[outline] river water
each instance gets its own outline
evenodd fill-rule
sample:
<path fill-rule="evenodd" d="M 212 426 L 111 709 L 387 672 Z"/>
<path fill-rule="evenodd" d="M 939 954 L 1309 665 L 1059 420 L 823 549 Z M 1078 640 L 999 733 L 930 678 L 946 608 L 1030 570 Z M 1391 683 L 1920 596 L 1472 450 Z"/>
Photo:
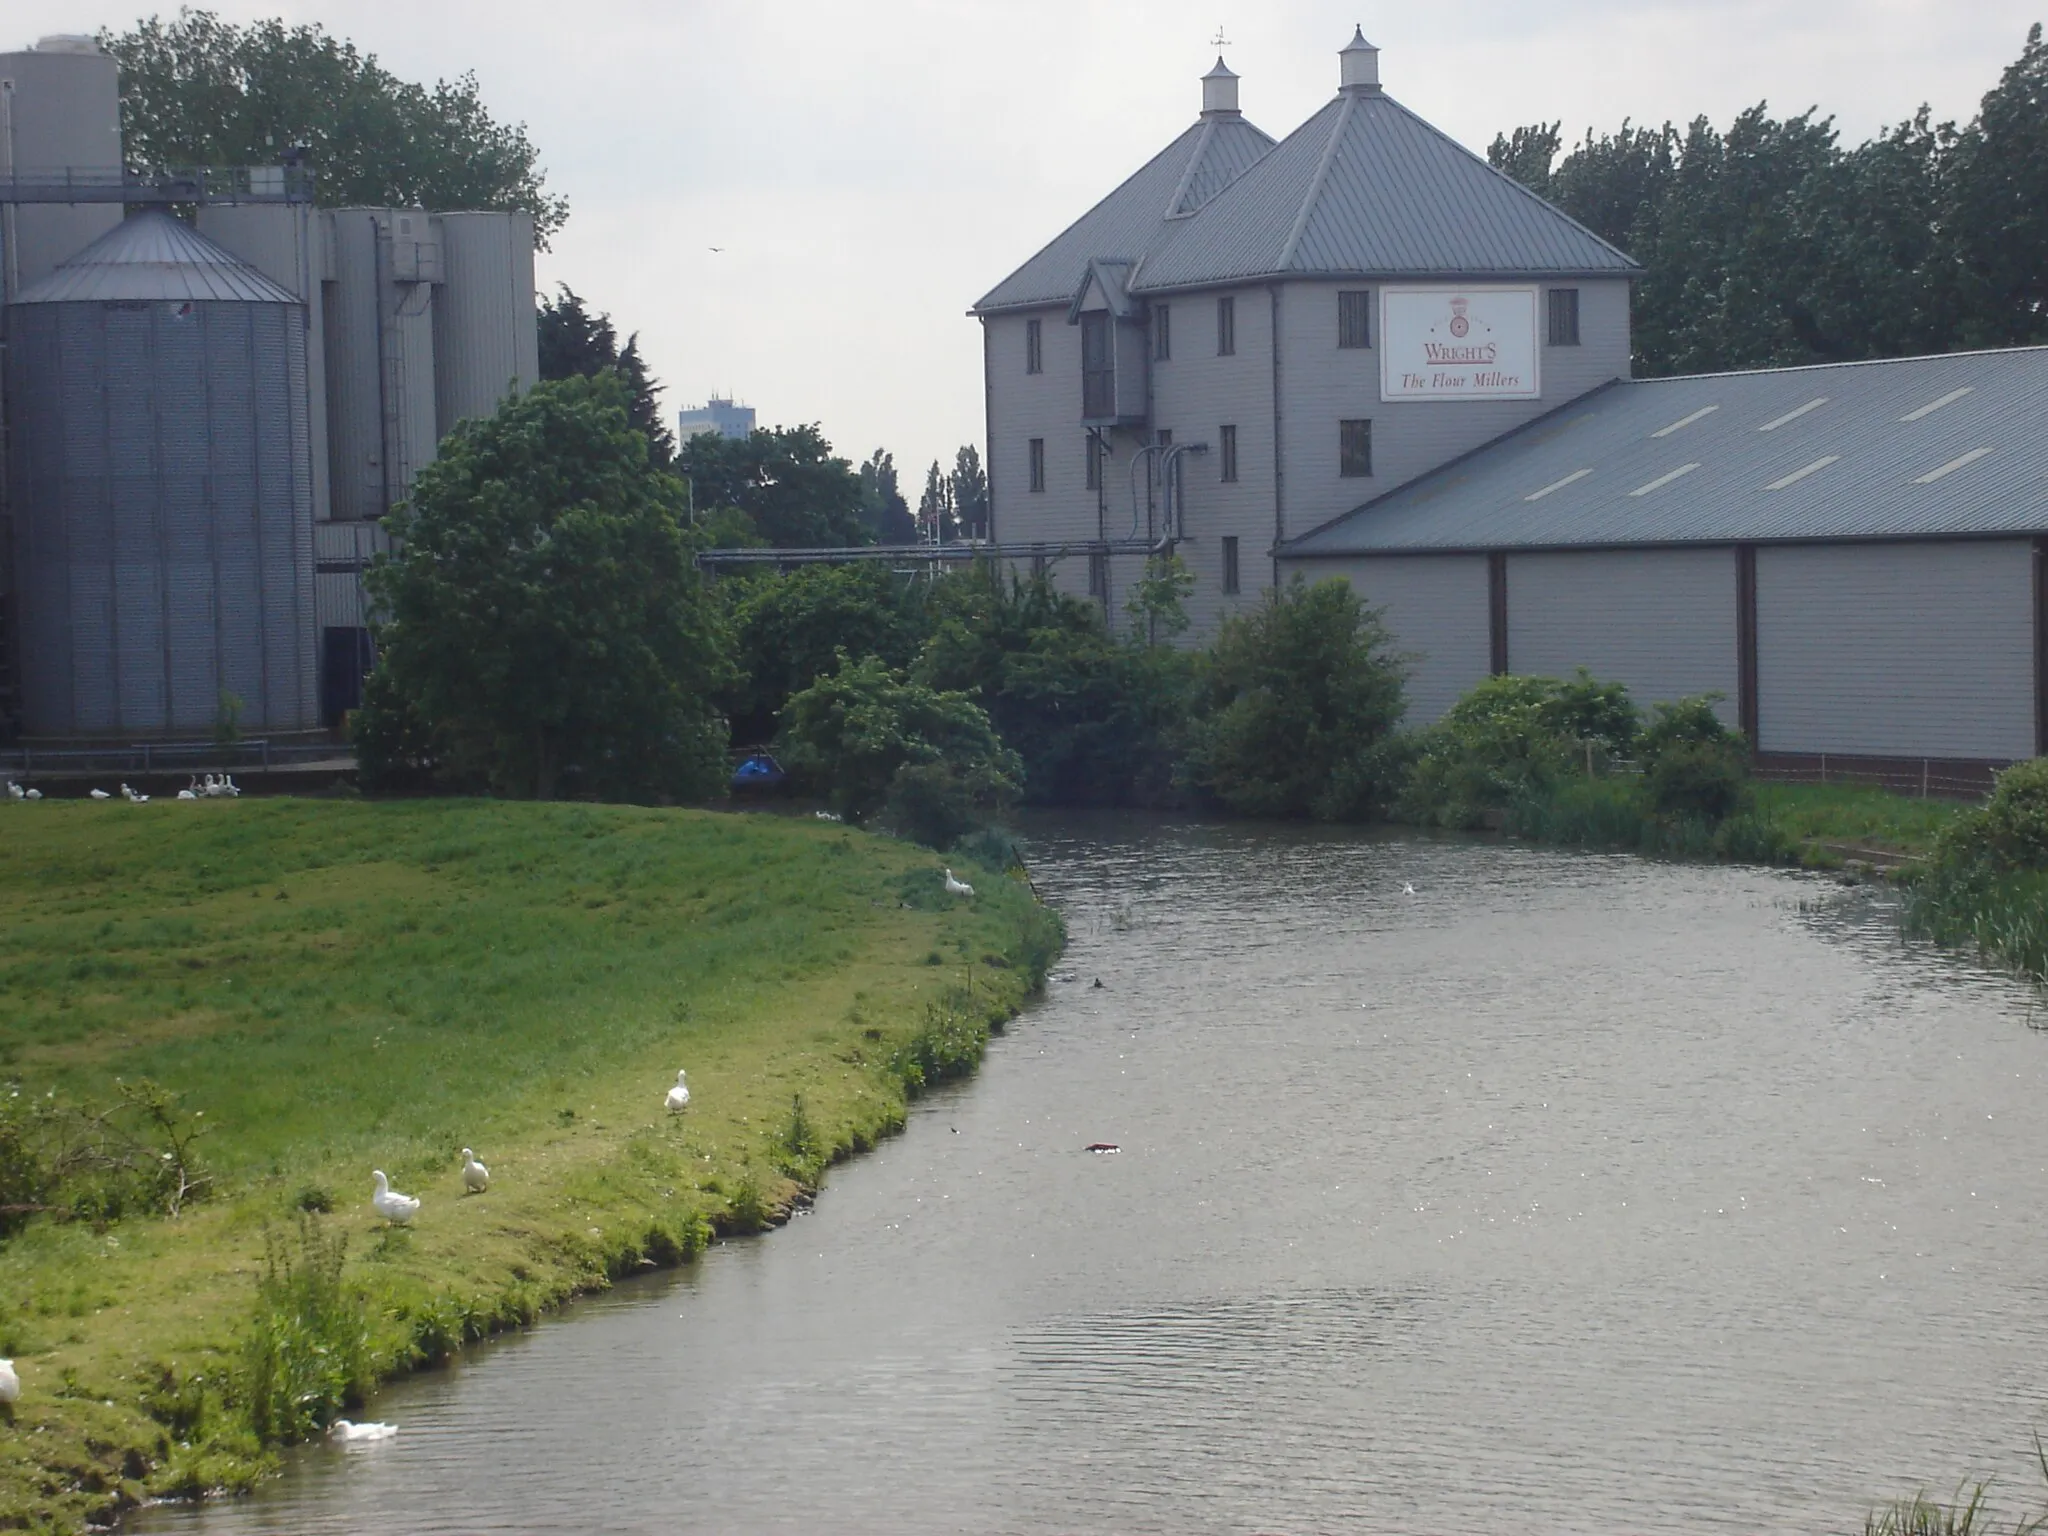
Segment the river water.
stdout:
<path fill-rule="evenodd" d="M 386 1444 L 295 1452 L 286 1476 L 244 1501 L 145 1513 L 132 1529 L 172 1533 L 777 1532 L 1857 1531 L 1872 1500 L 1989 1474 L 2013 1501 L 2041 1489 L 2030 1433 L 2047 1419 L 2047 1036 L 2030 1030 L 2027 990 L 1898 939 L 1881 895 L 1782 872 L 1664 865 L 1490 843 L 1102 818 L 1040 823 L 1029 847 L 1038 884 L 1072 927 L 1061 980 L 995 1044 L 979 1077 L 917 1105 L 906 1134 L 832 1175 L 815 1209 L 774 1235 L 721 1245 L 690 1270 L 631 1285 L 385 1394 L 374 1411 L 401 1428 Z"/>

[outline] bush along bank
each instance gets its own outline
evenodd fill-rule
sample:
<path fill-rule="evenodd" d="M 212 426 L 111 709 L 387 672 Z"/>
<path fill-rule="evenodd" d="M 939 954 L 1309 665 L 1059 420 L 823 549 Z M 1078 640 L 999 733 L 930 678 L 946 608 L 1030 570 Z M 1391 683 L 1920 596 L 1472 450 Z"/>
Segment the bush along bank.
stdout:
<path fill-rule="evenodd" d="M 0 1414 L 0 1529 L 73 1530 L 144 1498 L 244 1487 L 272 1464 L 274 1449 L 358 1408 L 377 1382 L 628 1274 L 687 1260 L 719 1235 L 760 1230 L 815 1190 L 828 1165 L 901 1127 L 909 1100 L 932 1083 L 964 1072 L 1038 984 L 1062 939 L 1023 883 L 959 858 L 974 897 L 949 896 L 931 853 L 816 820 L 558 804 L 164 802 L 0 804 L 0 1355 L 15 1358 L 23 1396 Z M 372 1167 L 424 1204 L 410 1227 L 387 1226 L 368 1209 Z M 489 1191 L 464 1194 L 462 1147 L 489 1163 Z M 690 1108 L 667 1115 L 661 1100 L 678 1067 L 689 1068 Z"/>
<path fill-rule="evenodd" d="M 1937 837 L 1930 857 L 1910 875 L 1906 885 L 1907 928 L 1944 945 L 1969 949 L 2035 982 L 2048 982 L 2048 759 L 2033 759 L 2003 771 L 1986 805 L 1961 811 Z"/>

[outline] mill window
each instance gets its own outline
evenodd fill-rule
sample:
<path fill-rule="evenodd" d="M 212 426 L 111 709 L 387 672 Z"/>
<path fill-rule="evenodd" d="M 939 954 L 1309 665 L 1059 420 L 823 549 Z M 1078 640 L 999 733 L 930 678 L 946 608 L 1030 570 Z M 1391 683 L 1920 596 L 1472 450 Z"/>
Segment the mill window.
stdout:
<path fill-rule="evenodd" d="M 1555 288 L 1548 291 L 1547 301 L 1548 315 L 1548 341 L 1551 346 L 1580 346 L 1580 327 L 1579 290 L 1572 288 Z"/>
<path fill-rule="evenodd" d="M 1100 490 L 1102 482 L 1101 477 L 1102 445 L 1100 439 L 1094 432 L 1085 435 L 1084 460 L 1085 489 Z"/>
<path fill-rule="evenodd" d="M 1026 324 L 1026 374 L 1038 374 L 1043 372 L 1042 343 L 1042 321 L 1037 318 L 1030 318 Z"/>
<path fill-rule="evenodd" d="M 1089 592 L 1090 598 L 1103 599 L 1107 597 L 1108 573 L 1107 569 L 1108 555 L 1101 551 L 1090 552 L 1088 564 Z"/>
<path fill-rule="evenodd" d="M 1044 438 L 1033 438 L 1029 440 L 1028 455 L 1029 490 L 1035 493 L 1043 492 L 1045 488 L 1045 467 Z"/>
<path fill-rule="evenodd" d="M 1171 359 L 1171 347 L 1170 306 L 1163 304 L 1153 306 L 1154 359 L 1163 361 Z"/>
<path fill-rule="evenodd" d="M 1349 349 L 1371 348 L 1371 294 L 1369 290 L 1348 290 L 1338 292 L 1338 347 Z"/>
<path fill-rule="evenodd" d="M 1224 425 L 1219 428 L 1221 481 L 1226 482 L 1236 482 L 1238 478 L 1237 428 L 1233 425 Z"/>
<path fill-rule="evenodd" d="M 1235 319 L 1234 296 L 1224 296 L 1217 299 L 1217 356 L 1235 355 Z"/>
<path fill-rule="evenodd" d="M 1345 420 L 1340 423 L 1340 474 L 1344 477 L 1368 477 L 1372 475 L 1372 422 L 1368 419 Z"/>
<path fill-rule="evenodd" d="M 1236 594 L 1240 591 L 1239 540 L 1236 536 L 1225 536 L 1220 540 L 1222 560 L 1221 584 L 1224 594 Z"/>
<path fill-rule="evenodd" d="M 1091 420 L 1107 419 L 1115 415 L 1115 380 L 1110 317 L 1106 311 L 1089 311 L 1081 316 L 1083 416 Z"/>

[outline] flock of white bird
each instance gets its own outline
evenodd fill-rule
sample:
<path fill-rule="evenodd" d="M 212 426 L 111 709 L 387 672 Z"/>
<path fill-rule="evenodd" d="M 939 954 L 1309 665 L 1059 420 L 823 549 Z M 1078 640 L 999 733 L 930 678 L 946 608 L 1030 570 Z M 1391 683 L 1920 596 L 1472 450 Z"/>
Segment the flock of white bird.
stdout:
<path fill-rule="evenodd" d="M 209 774 L 201 778 L 193 775 L 188 788 L 178 791 L 176 797 L 179 801 L 193 801 L 216 798 L 238 798 L 242 792 L 229 774 Z M 11 780 L 6 783 L 7 798 L 14 801 L 41 801 L 44 797 L 41 789 L 29 788 Z M 133 804 L 147 804 L 152 797 L 123 782 L 119 786 L 119 797 Z M 116 795 L 98 787 L 88 790 L 89 798 L 98 801 L 112 800 Z"/>

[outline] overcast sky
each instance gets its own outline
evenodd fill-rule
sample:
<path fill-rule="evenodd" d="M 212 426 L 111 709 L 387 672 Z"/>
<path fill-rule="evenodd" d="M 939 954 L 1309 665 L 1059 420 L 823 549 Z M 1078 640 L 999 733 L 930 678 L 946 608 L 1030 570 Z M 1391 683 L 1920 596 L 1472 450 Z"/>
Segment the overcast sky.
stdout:
<path fill-rule="evenodd" d="M 924 464 L 983 434 L 979 329 L 965 308 L 1193 120 L 1220 25 L 1248 119 L 1281 138 L 1329 99 L 1354 21 L 1379 47 L 1389 92 L 1479 153 L 1499 129 L 1561 118 L 1568 139 L 1588 128 L 1707 115 L 1718 124 L 1761 99 L 1782 113 L 1818 105 L 1852 142 L 1930 102 L 1938 117 L 1968 119 L 2048 0 L 1434 0 L 1429 5 L 1297 0 L 1210 0 L 1202 8 L 1163 0 L 870 0 L 870 4 L 677 0 L 214 0 L 223 17 L 316 21 L 422 82 L 473 69 L 494 115 L 525 123 L 572 218 L 540 265 L 541 283 L 567 282 L 640 337 L 672 410 L 721 391 L 757 407 L 763 424 L 815 421 L 849 458 L 890 447 L 914 503 Z M 143 7 L 90 8 L 76 0 L 6 0 L 4 47 L 46 32 L 126 28 Z"/>

